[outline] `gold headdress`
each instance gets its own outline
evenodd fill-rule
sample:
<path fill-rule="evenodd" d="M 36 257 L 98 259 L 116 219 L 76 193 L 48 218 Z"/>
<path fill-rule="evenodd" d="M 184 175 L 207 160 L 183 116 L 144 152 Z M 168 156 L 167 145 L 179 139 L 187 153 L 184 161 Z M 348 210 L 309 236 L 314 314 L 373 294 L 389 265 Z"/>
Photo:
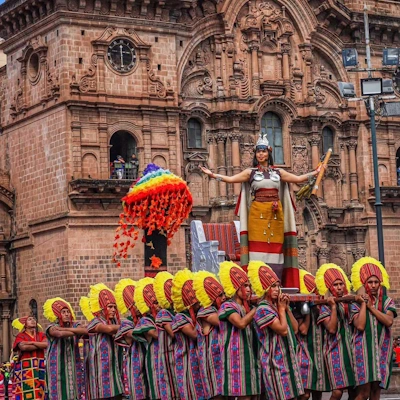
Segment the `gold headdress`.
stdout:
<path fill-rule="evenodd" d="M 250 261 L 248 265 L 248 276 L 253 290 L 258 297 L 263 297 L 275 282 L 279 282 L 279 279 L 275 273 L 270 266 L 261 261 Z"/>
<path fill-rule="evenodd" d="M 59 297 L 50 299 L 46 300 L 43 306 L 44 313 L 43 314 L 46 319 L 50 322 L 55 323 L 58 319 L 61 324 L 61 311 L 66 308 L 70 310 L 72 321 L 76 319 L 74 312 L 70 303 Z"/>
<path fill-rule="evenodd" d="M 324 296 L 328 290 L 333 294 L 333 283 L 337 280 L 341 280 L 345 285 L 347 293 L 351 291 L 351 286 L 350 282 L 345 273 L 338 265 L 331 263 L 327 264 L 324 264 L 317 270 L 315 279 L 317 288 L 320 295 Z"/>
<path fill-rule="evenodd" d="M 27 316 L 23 317 L 17 318 L 12 321 L 12 327 L 20 332 L 24 331 L 26 323 L 29 317 L 30 316 Z M 39 330 L 43 330 L 42 326 L 38 323 L 37 324 L 37 329 Z"/>
<path fill-rule="evenodd" d="M 124 314 L 129 311 L 131 311 L 131 309 L 134 304 L 134 294 L 137 283 L 131 279 L 127 278 L 119 280 L 115 287 L 115 296 L 117 304 L 118 309 L 120 314 Z"/>
<path fill-rule="evenodd" d="M 367 281 L 371 276 L 376 276 L 381 283 L 386 289 L 390 289 L 389 276 L 386 270 L 381 263 L 377 260 L 371 257 L 363 257 L 354 263 L 352 267 L 351 274 L 351 279 L 354 291 L 358 291 Z"/>
<path fill-rule="evenodd" d="M 141 314 L 145 314 L 151 311 L 155 318 L 155 314 L 154 307 L 157 301 L 153 286 L 154 282 L 153 278 L 146 277 L 138 281 L 135 288 L 134 297 L 135 304 Z"/>
<path fill-rule="evenodd" d="M 81 310 L 84 316 L 89 322 L 93 320 L 95 317 L 90 308 L 90 299 L 87 297 L 86 296 L 82 296 L 80 299 L 79 304 Z"/>
<path fill-rule="evenodd" d="M 193 285 L 194 291 L 195 289 L 196 296 L 200 303 L 204 308 L 210 307 L 224 292 L 223 288 L 215 275 L 207 271 L 200 271 L 194 274 Z"/>
<path fill-rule="evenodd" d="M 238 265 L 233 262 L 229 261 L 224 262 L 220 263 L 220 267 L 219 276 L 226 295 L 230 298 L 234 296 L 238 289 L 244 285 L 244 284 L 249 282 L 248 277 L 245 271 Z"/>
<path fill-rule="evenodd" d="M 177 272 L 174 277 L 173 281 L 172 292 L 172 298 L 174 306 L 176 312 L 181 312 L 189 308 L 193 305 L 198 302 L 195 292 L 193 288 L 193 281 L 194 277 L 192 272 L 187 269 L 185 269 Z"/>
<path fill-rule="evenodd" d="M 299 272 L 300 289 L 300 293 L 307 295 L 310 294 L 314 293 L 318 290 L 317 289 L 315 281 L 315 277 L 310 273 L 304 270 L 300 269 Z"/>

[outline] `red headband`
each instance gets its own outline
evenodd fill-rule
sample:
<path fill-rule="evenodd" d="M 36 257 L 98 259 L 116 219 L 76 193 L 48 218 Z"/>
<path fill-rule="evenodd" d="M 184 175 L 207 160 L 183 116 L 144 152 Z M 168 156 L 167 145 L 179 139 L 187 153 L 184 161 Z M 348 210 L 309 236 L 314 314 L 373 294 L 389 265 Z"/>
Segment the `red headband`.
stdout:
<path fill-rule="evenodd" d="M 71 311 L 68 305 L 64 302 L 60 300 L 56 300 L 52 305 L 52 309 L 54 313 L 58 319 L 61 319 L 61 311 L 66 308 L 67 309 L 71 312 Z"/>
<path fill-rule="evenodd" d="M 114 295 L 108 290 L 104 289 L 100 291 L 99 297 L 99 301 L 100 307 L 104 310 L 108 308 L 106 307 L 110 304 L 116 304 L 116 301 Z"/>
<path fill-rule="evenodd" d="M 248 277 L 244 270 L 238 267 L 237 268 L 235 267 L 236 268 L 231 268 L 230 273 L 230 275 L 231 281 L 236 290 L 237 290 L 248 282 Z"/>
<path fill-rule="evenodd" d="M 328 289 L 332 292 L 333 283 L 337 280 L 339 280 L 346 284 L 345 280 L 341 272 L 338 270 L 334 268 L 331 268 L 326 271 L 324 275 L 324 280 L 326 285 Z"/>
<path fill-rule="evenodd" d="M 275 273 L 272 269 L 265 266 L 261 266 L 259 269 L 259 276 L 261 284 L 264 289 L 268 289 L 275 283 L 279 281 L 279 279 Z"/>
<path fill-rule="evenodd" d="M 207 277 L 204 281 L 204 288 L 207 294 L 210 298 L 213 302 L 214 301 L 220 296 L 224 293 L 223 287 L 222 286 L 215 278 L 211 277 Z"/>

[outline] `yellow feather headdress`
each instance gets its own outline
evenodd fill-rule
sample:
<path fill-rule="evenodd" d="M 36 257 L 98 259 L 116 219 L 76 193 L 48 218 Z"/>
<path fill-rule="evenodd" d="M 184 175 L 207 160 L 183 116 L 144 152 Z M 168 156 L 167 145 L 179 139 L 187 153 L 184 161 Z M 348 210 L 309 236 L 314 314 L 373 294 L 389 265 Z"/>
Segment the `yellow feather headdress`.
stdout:
<path fill-rule="evenodd" d="M 134 280 L 127 278 L 119 280 L 115 287 L 115 296 L 117 304 L 118 309 L 121 314 L 124 314 L 128 312 L 130 307 L 134 304 L 134 291 L 137 284 Z M 133 293 L 133 296 L 129 295 Z"/>
<path fill-rule="evenodd" d="M 63 299 L 59 297 L 55 298 L 49 299 L 44 303 L 43 308 L 43 314 L 44 316 L 48 321 L 53 323 L 57 321 L 60 317 L 60 315 L 56 315 L 56 313 L 60 314 L 61 310 L 66 307 L 68 308 L 71 314 L 73 320 L 77 319 L 70 303 Z"/>
<path fill-rule="evenodd" d="M 191 281 L 193 282 L 194 277 L 192 272 L 188 269 L 184 269 L 177 272 L 174 277 L 173 281 L 172 292 L 172 297 L 174 308 L 176 312 L 181 312 L 187 309 L 197 301 L 188 305 L 187 301 L 185 305 L 183 289 L 186 284 Z M 185 293 L 188 294 L 192 297 L 192 293 Z M 194 289 L 193 292 L 194 295 Z"/>
<path fill-rule="evenodd" d="M 84 296 L 83 295 L 80 299 L 79 304 L 81 310 L 84 316 L 89 322 L 93 320 L 95 317 L 90 308 L 90 300 L 88 297 Z"/>
<path fill-rule="evenodd" d="M 380 271 L 382 280 L 381 285 L 385 287 L 386 289 L 390 289 L 389 276 L 385 268 L 379 261 L 374 258 L 370 257 L 363 257 L 354 263 L 351 270 L 351 279 L 354 291 L 358 291 L 365 283 L 368 278 L 375 275 L 373 269 L 376 268 L 377 272 Z"/>
<path fill-rule="evenodd" d="M 258 297 L 263 297 L 267 291 L 275 282 L 280 280 L 270 266 L 261 261 L 250 261 L 248 265 L 248 275 L 252 288 L 257 296 Z"/>
<path fill-rule="evenodd" d="M 163 309 L 167 309 L 171 307 L 171 304 L 166 295 L 165 290 L 165 285 L 169 280 L 173 281 L 174 277 L 172 274 L 166 271 L 158 272 L 154 279 L 154 288 L 158 302 L 161 308 Z"/>
<path fill-rule="evenodd" d="M 337 265 L 332 263 L 331 263 L 321 265 L 319 269 L 317 270 L 315 278 L 316 284 L 319 294 L 323 296 L 327 293 L 329 289 L 327 285 L 326 281 L 329 276 L 327 277 L 324 275 L 327 273 L 329 274 L 330 269 L 334 270 L 340 273 L 342 277 L 348 292 L 350 292 L 351 288 L 350 282 L 342 268 Z"/>
<path fill-rule="evenodd" d="M 26 322 L 29 317 L 19 317 L 21 318 L 17 318 L 12 321 L 12 327 L 20 332 L 24 331 Z M 38 323 L 37 324 L 37 329 L 39 330 L 43 330 L 42 326 Z"/>
<path fill-rule="evenodd" d="M 104 284 L 102 282 L 97 284 L 90 287 L 89 297 L 90 301 L 90 308 L 92 313 L 95 314 L 100 312 L 107 307 L 107 303 L 110 304 L 116 304 L 115 296 L 113 291 Z M 103 303 L 103 305 L 100 304 Z"/>
<path fill-rule="evenodd" d="M 219 277 L 222 285 L 227 296 L 229 298 L 233 297 L 237 291 L 239 287 L 235 287 L 234 283 L 232 280 L 232 273 L 231 275 L 232 270 L 237 269 L 238 275 L 244 277 L 245 271 L 238 265 L 231 261 L 226 261 L 221 263 L 220 264 Z"/>
<path fill-rule="evenodd" d="M 149 312 L 150 308 L 147 302 L 146 301 L 144 293 L 145 288 L 149 285 L 153 286 L 154 282 L 154 278 L 145 277 L 137 282 L 137 284 L 135 288 L 134 297 L 135 304 L 137 308 L 141 314 L 145 314 Z"/>
<path fill-rule="evenodd" d="M 193 283 L 193 287 L 195 291 L 196 296 L 200 303 L 204 308 L 210 307 L 214 302 L 218 296 L 220 296 L 223 292 L 223 288 L 216 276 L 216 275 L 207 271 L 199 271 L 194 274 Z"/>
<path fill-rule="evenodd" d="M 310 285 L 309 284 L 307 285 L 305 281 L 307 278 L 308 277 L 315 282 L 315 278 L 312 274 L 305 270 L 301 269 L 299 271 L 300 289 L 300 293 L 306 295 L 314 293 L 314 290 L 310 291 L 309 288 Z"/>

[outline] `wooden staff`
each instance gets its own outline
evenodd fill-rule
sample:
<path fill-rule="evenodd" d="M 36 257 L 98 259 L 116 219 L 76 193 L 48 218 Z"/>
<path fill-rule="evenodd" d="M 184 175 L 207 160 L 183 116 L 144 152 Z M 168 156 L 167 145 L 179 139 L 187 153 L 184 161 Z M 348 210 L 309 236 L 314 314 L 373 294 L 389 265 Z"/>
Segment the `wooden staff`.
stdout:
<path fill-rule="evenodd" d="M 311 194 L 315 196 L 317 192 L 320 184 L 325 173 L 326 167 L 329 161 L 330 157 L 332 153 L 332 149 L 330 148 L 329 148 L 323 159 L 322 166 L 317 177 Z"/>
<path fill-rule="evenodd" d="M 313 294 L 308 295 L 296 294 L 291 294 L 293 295 L 288 295 L 290 302 L 309 302 L 313 304 L 311 305 L 324 305 L 328 304 L 328 303 L 327 299 L 322 296 Z M 355 300 L 355 295 L 346 295 L 346 296 L 335 298 L 335 302 L 338 303 L 347 303 L 354 302 Z"/>

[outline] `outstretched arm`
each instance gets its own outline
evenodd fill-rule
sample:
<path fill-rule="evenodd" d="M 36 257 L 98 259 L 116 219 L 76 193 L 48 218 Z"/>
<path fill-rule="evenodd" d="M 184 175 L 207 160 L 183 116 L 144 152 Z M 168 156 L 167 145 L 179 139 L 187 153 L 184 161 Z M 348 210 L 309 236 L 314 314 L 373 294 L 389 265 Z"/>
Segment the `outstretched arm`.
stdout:
<path fill-rule="evenodd" d="M 227 183 L 241 183 L 249 181 L 251 173 L 251 169 L 249 168 L 237 174 L 232 176 L 228 176 L 219 174 L 215 174 L 213 173 L 208 169 L 204 167 L 200 167 L 203 173 L 214 179 L 220 180 Z"/>
<path fill-rule="evenodd" d="M 282 169 L 280 169 L 280 174 L 282 181 L 289 183 L 301 183 L 307 181 L 310 177 L 318 175 L 319 171 L 318 169 L 309 173 L 297 176 Z"/>

